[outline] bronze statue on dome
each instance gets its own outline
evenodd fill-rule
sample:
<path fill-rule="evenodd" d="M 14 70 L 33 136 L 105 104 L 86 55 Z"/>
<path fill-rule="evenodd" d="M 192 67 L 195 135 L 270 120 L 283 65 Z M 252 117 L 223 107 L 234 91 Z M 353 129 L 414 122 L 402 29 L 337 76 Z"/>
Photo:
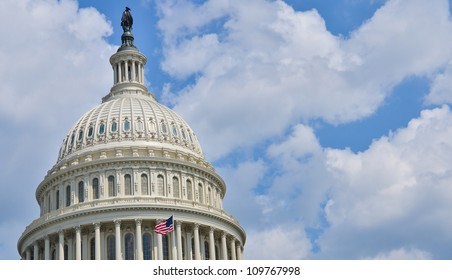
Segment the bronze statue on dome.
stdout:
<path fill-rule="evenodd" d="M 124 33 L 125 32 L 131 31 L 133 23 L 133 19 L 131 14 L 130 11 L 131 9 L 128 7 L 126 7 L 125 10 L 122 15 L 121 21 L 121 25 L 123 29 Z"/>

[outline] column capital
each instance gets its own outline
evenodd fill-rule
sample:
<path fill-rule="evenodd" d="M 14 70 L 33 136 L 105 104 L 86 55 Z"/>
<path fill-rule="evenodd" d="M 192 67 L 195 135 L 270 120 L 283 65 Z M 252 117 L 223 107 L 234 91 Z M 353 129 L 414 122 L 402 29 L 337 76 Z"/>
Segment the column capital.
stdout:
<path fill-rule="evenodd" d="M 121 222 L 121 220 L 117 219 L 112 222 L 114 222 L 116 226 L 120 226 Z"/>
<path fill-rule="evenodd" d="M 76 232 L 80 232 L 81 230 L 81 226 L 79 225 L 77 225 L 72 228 L 74 228 Z"/>
<path fill-rule="evenodd" d="M 200 225 L 199 223 L 194 223 L 193 225 L 193 229 L 194 229 L 198 230 Z"/>
<path fill-rule="evenodd" d="M 209 233 L 212 232 L 216 231 L 215 230 L 215 228 L 211 226 L 209 229 Z"/>
<path fill-rule="evenodd" d="M 59 230 L 58 231 L 59 236 L 62 236 L 63 235 L 64 237 L 64 229 L 61 229 Z"/>
<path fill-rule="evenodd" d="M 176 220 L 178 221 L 174 221 L 176 222 L 176 226 L 181 227 L 182 225 L 182 221 Z"/>
<path fill-rule="evenodd" d="M 100 229 L 100 222 L 97 222 L 93 223 L 93 224 L 95 228 L 96 229 Z"/>
<path fill-rule="evenodd" d="M 136 225 L 140 225 L 140 227 L 142 223 L 142 219 L 135 219 L 135 221 Z"/>

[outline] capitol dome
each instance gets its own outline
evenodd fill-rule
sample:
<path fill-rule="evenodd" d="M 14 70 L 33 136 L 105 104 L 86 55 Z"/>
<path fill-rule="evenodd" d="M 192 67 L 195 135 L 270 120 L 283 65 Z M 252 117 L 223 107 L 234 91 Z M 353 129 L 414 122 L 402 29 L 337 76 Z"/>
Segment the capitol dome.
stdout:
<path fill-rule="evenodd" d="M 18 251 L 22 258 L 27 260 L 50 259 L 70 260 L 131 259 L 143 260 L 241 259 L 246 236 L 238 221 L 223 209 L 223 201 L 226 191 L 226 184 L 205 159 L 195 133 L 182 117 L 157 101 L 144 85 L 144 67 L 147 58 L 133 45 L 134 38 L 131 32 L 130 11 L 126 10 L 123 15 L 123 25 L 122 45 L 110 59 L 114 76 L 113 86 L 108 94 L 102 98 L 102 103 L 84 114 L 73 126 L 64 138 L 55 164 L 37 187 L 36 198 L 40 208 L 40 216 L 27 227 L 18 241 Z M 162 222 L 168 226 L 168 232 L 163 233 L 155 230 Z"/>

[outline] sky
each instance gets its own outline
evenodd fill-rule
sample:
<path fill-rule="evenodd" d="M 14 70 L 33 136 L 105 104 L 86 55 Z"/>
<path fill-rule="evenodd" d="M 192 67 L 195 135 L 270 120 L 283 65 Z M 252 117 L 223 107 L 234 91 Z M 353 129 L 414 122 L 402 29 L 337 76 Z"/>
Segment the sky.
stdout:
<path fill-rule="evenodd" d="M 238 219 L 247 234 L 244 258 L 253 259 L 452 259 L 452 109 L 452 27 L 450 2 L 445 0 L 295 0 L 289 1 L 251 0 L 247 1 L 233 0 L 92 1 L 84 0 L 1 0 L 0 5 L 1 39 L 0 60 L 0 259 L 19 259 L 16 244 L 25 227 L 40 215 L 34 192 L 49 169 L 56 163 L 59 147 L 67 132 L 81 115 L 101 102 L 101 98 L 109 92 L 114 80 L 108 59 L 117 50 L 122 32 L 120 18 L 125 6 L 130 6 L 134 19 L 135 46 L 149 58 L 145 70 L 146 85 L 159 101 L 181 115 L 196 132 L 205 156 L 228 185 L 223 208 Z"/>

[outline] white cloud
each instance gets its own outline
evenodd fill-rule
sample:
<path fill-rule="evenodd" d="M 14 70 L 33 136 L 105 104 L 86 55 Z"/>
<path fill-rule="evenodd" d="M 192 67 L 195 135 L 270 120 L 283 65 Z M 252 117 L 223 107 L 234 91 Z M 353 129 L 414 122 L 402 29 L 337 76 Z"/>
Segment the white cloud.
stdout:
<path fill-rule="evenodd" d="M 283 205 L 280 209 L 276 209 L 271 218 L 284 217 L 283 213 L 291 212 L 302 218 L 296 221 L 300 230 L 317 229 L 320 237 L 311 239 L 312 244 L 318 246 L 320 252 L 309 255 L 313 258 L 450 258 L 450 254 L 446 249 L 451 241 L 452 227 L 448 222 L 448 216 L 452 210 L 452 161 L 452 146 L 450 142 L 452 135 L 452 113 L 448 106 L 422 111 L 420 117 L 410 121 L 408 126 L 374 141 L 368 149 L 362 152 L 355 153 L 347 149 L 332 149 L 318 148 L 312 132 L 308 127 L 298 125 L 286 140 L 269 148 L 271 159 L 280 158 L 276 167 L 279 173 L 266 195 L 268 205 Z M 310 157 L 300 157 L 310 150 L 314 150 Z M 303 152 L 303 145 L 307 150 Z"/>
<path fill-rule="evenodd" d="M 0 104 L 0 118 L 21 122 L 39 119 L 41 123 L 50 122 L 53 126 L 57 117 L 60 121 L 68 118 L 65 113 L 73 108 L 86 107 L 86 100 L 100 100 L 99 92 L 107 94 L 111 83 L 111 68 L 108 62 L 108 58 L 115 50 L 103 39 L 112 33 L 112 29 L 105 17 L 92 8 L 78 9 L 77 2 L 69 0 L 61 1 L 36 1 L 23 0 L 19 1 L 2 1 L 0 7 L 2 19 L 6 22 L 13 23 L 0 31 L 0 36 L 6 40 L 0 45 L 0 55 L 2 63 L 0 67 L 0 93 L 2 100 Z M 74 86 L 74 75 L 84 82 Z M 14 40 L 7 40 L 11 34 L 14 34 Z M 70 119 L 74 121 L 72 114 Z"/>
<path fill-rule="evenodd" d="M 386 260 L 422 260 L 431 259 L 431 254 L 428 252 L 424 251 L 414 248 L 400 248 L 398 249 L 392 250 L 389 252 L 383 252 L 376 255 L 373 259 Z"/>
<path fill-rule="evenodd" d="M 250 231 L 248 234 L 248 239 L 244 256 L 245 259 L 268 260 L 274 260 L 305 259 L 308 255 L 311 249 L 310 241 L 306 237 L 304 232 L 294 227 L 290 224 L 284 224 L 286 225 L 281 225 L 260 231 Z"/>
<path fill-rule="evenodd" d="M 245 229 L 254 227 L 262 222 L 261 211 L 259 208 L 260 197 L 256 197 L 256 190 L 266 170 L 266 167 L 263 161 L 249 161 L 240 163 L 238 166 L 226 166 L 218 168 L 217 171 L 223 178 L 229 179 L 226 181 L 227 187 L 223 208 L 229 213 L 239 220 Z"/>
<path fill-rule="evenodd" d="M 281 134 L 297 121 L 320 118 L 334 124 L 352 121 L 371 115 L 391 92 L 392 88 L 404 79 L 413 75 L 432 75 L 447 64 L 451 57 L 451 29 L 447 1 L 413 1 L 397 0 L 389 1 L 348 38 L 334 36 L 326 29 L 324 20 L 315 10 L 299 12 L 281 1 L 231 1 L 207 1 L 198 6 L 184 1 L 167 1 L 161 5 L 161 17 L 159 26 L 167 41 L 163 67 L 172 75 L 179 77 L 195 76 L 195 82 L 174 95 L 175 110 L 179 112 L 194 126 L 209 158 L 213 160 L 223 157 L 235 149 L 250 146 Z"/>

